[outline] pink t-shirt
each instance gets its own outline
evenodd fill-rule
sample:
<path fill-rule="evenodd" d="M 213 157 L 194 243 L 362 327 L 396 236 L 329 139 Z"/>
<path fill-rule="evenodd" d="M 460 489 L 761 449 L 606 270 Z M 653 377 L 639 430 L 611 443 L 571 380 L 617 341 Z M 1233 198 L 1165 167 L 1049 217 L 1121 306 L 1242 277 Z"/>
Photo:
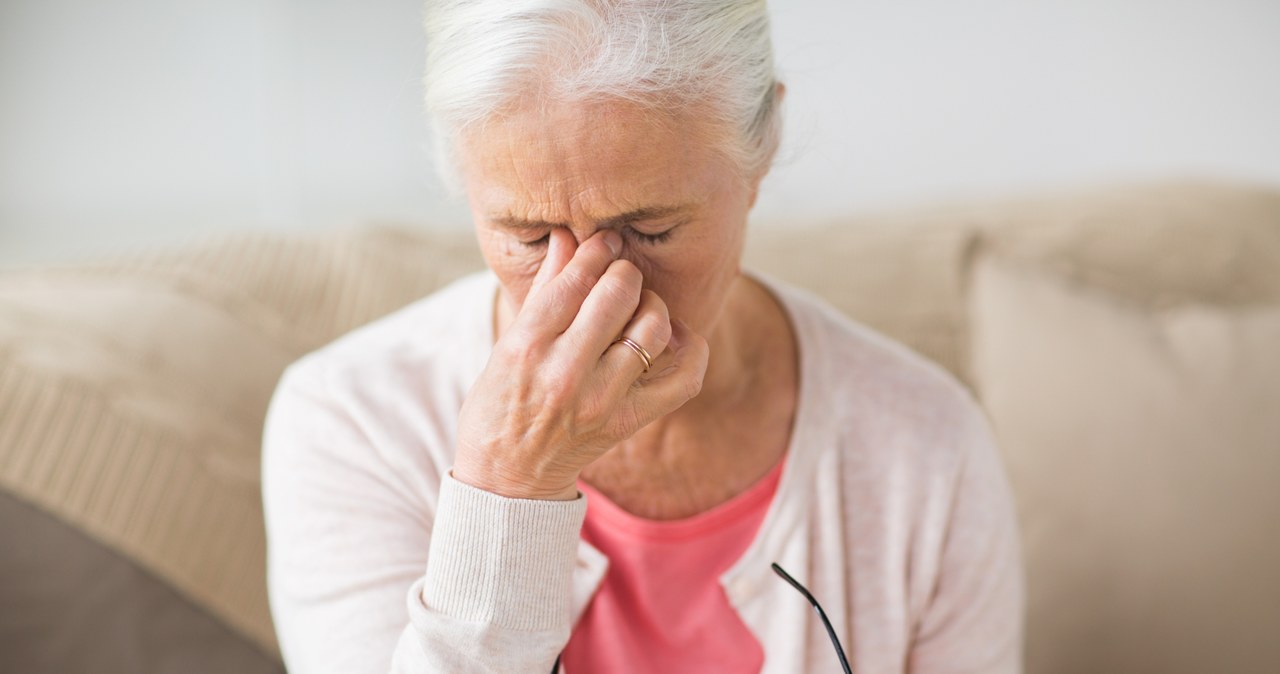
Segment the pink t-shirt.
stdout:
<path fill-rule="evenodd" d="M 719 579 L 745 552 L 760 526 L 777 487 L 784 462 L 780 461 L 771 472 L 743 493 L 709 511 L 686 519 L 671 521 L 648 520 L 629 514 L 584 483 L 578 485 L 588 498 L 588 509 L 581 537 L 609 557 L 609 569 L 601 585 L 573 632 L 563 654 L 564 671 L 570 674 L 588 672 L 659 672 L 673 674 L 716 672 L 758 674 L 763 663 L 763 649 L 729 603 Z"/>

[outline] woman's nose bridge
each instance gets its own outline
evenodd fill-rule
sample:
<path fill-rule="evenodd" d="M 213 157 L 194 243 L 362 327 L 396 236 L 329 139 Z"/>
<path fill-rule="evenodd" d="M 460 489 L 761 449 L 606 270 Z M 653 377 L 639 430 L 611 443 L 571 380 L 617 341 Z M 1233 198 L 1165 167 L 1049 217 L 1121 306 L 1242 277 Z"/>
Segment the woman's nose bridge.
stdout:
<path fill-rule="evenodd" d="M 613 226 L 591 223 L 579 224 L 562 225 L 573 235 L 576 245 L 580 246 L 593 236 L 600 232 L 617 228 Z"/>

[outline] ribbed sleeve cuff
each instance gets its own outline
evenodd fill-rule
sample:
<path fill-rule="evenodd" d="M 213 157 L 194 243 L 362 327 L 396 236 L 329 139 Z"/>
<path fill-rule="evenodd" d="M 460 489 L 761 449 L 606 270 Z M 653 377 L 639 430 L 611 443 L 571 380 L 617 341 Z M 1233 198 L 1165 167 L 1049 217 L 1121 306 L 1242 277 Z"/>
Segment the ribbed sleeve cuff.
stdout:
<path fill-rule="evenodd" d="M 585 497 L 570 501 L 552 501 L 506 498 L 465 484 L 445 475 L 441 486 L 421 598 L 428 608 L 463 621 L 491 623 L 504 628 L 527 631 L 553 629 L 568 621 L 571 610 L 571 581 L 582 524 L 586 513 Z"/>

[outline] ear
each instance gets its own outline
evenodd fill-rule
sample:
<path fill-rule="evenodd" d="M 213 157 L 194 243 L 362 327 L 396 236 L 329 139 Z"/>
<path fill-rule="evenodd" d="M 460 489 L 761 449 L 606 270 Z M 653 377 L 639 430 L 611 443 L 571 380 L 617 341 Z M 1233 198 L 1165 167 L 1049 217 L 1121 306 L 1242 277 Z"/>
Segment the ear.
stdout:
<path fill-rule="evenodd" d="M 753 208 L 758 197 L 760 183 L 767 174 L 776 153 L 781 131 L 780 124 L 781 106 L 786 93 L 785 83 L 777 82 L 774 89 L 773 100 L 773 114 L 775 118 L 773 122 L 774 128 L 773 132 L 774 136 L 771 140 L 774 146 L 770 149 L 769 158 L 764 169 L 751 179 L 749 184 L 750 190 L 748 208 Z"/>

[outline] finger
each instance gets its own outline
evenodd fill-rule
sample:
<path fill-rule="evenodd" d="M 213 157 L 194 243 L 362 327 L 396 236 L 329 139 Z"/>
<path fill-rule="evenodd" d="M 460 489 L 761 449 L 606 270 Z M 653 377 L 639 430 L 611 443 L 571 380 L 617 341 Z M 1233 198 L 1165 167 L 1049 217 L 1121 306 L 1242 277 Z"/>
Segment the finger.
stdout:
<path fill-rule="evenodd" d="M 591 290 L 620 252 L 622 244 L 620 235 L 614 230 L 605 230 L 592 236 L 578 246 L 571 259 L 541 290 L 537 295 L 528 298 L 516 322 L 524 327 L 535 331 L 559 335 L 566 330 L 573 321 Z"/>
<path fill-rule="evenodd" d="M 627 260 L 616 260 L 609 267 L 588 295 L 573 322 L 565 332 L 567 348 L 573 349 L 581 366 L 590 371 L 595 370 L 598 360 L 622 333 L 639 309 L 642 297 L 643 277 L 637 267 Z"/>
<path fill-rule="evenodd" d="M 655 372 L 672 336 L 672 328 L 666 304 L 651 290 L 643 290 L 635 314 L 620 333 L 634 342 L 647 353 L 654 362 L 648 372 Z M 601 358 L 601 376 L 609 383 L 608 392 L 613 400 L 622 397 L 638 378 L 646 374 L 644 359 L 629 346 L 620 342 L 613 342 Z"/>
<path fill-rule="evenodd" d="M 624 404 L 631 404 L 631 416 L 639 426 L 629 431 L 633 433 L 641 427 L 679 408 L 700 393 L 709 359 L 709 348 L 706 340 L 694 332 L 679 319 L 671 322 L 672 334 L 667 351 L 651 371 L 637 380 L 627 393 Z"/>
<path fill-rule="evenodd" d="M 576 250 L 577 244 L 571 231 L 562 227 L 553 227 L 548 234 L 547 250 L 533 281 L 526 295 L 526 299 L 534 296 L 544 287 L 559 274 L 573 257 Z"/>

